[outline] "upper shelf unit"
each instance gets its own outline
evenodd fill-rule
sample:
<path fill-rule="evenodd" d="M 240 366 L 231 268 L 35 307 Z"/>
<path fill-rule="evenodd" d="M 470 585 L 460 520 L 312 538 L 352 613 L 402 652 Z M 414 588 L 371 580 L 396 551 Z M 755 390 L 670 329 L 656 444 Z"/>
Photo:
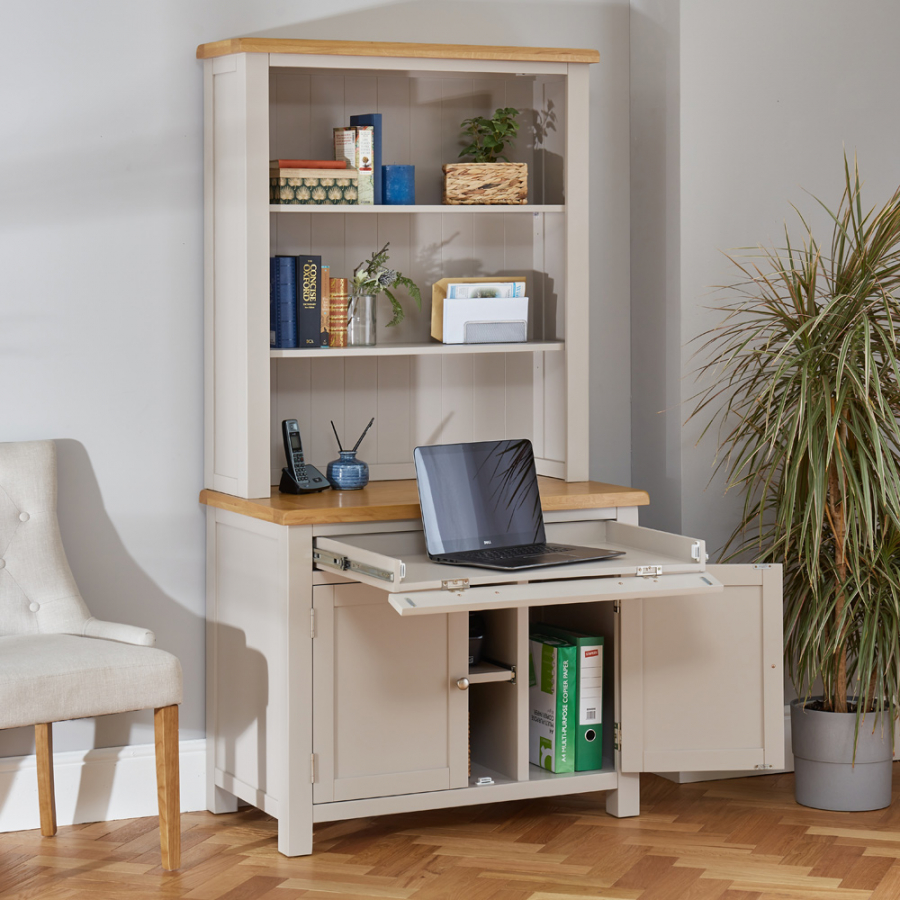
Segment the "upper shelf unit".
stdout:
<path fill-rule="evenodd" d="M 588 304 L 589 296 L 588 193 L 588 64 L 597 60 L 596 51 L 240 38 L 201 46 L 196 53 L 204 61 L 205 109 L 206 487 L 247 498 L 267 497 L 281 467 L 280 419 L 297 418 L 308 460 L 321 468 L 336 455 L 330 421 L 343 433 L 360 432 L 373 413 L 377 420 L 362 449 L 373 479 L 413 477 L 412 449 L 420 444 L 514 436 L 533 440 L 539 473 L 577 482 L 588 478 Z M 390 265 L 420 285 L 423 310 L 401 295 L 407 315 L 399 327 L 386 329 L 387 307 L 381 312 L 377 346 L 371 350 L 269 351 L 268 260 L 271 255 L 319 254 L 333 277 L 350 277 L 355 266 L 390 241 Z M 268 160 L 275 158 L 331 158 L 333 127 L 348 124 L 351 114 L 381 112 L 383 119 L 382 162 L 416 165 L 415 206 L 273 206 L 268 203 Z M 430 339 L 430 286 L 440 278 L 522 274 L 530 301 L 528 345 L 449 348 Z M 457 161 L 461 147 L 460 122 L 474 115 L 490 115 L 500 105 L 521 109 L 519 137 L 508 158 L 530 167 L 527 206 L 446 206 L 441 203 L 441 164 Z"/>

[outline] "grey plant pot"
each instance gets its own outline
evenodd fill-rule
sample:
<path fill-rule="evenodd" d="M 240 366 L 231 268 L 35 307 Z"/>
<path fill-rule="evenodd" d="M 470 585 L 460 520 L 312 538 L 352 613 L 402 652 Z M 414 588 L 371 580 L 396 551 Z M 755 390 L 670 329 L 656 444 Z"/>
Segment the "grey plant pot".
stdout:
<path fill-rule="evenodd" d="M 799 804 L 818 809 L 846 811 L 858 811 L 880 809 L 890 805 L 892 770 L 892 723 L 886 714 L 882 719 L 869 712 L 861 722 L 854 764 L 853 751 L 856 714 L 824 712 L 805 708 L 803 699 L 791 702 L 792 746 L 795 764 L 795 798 Z"/>

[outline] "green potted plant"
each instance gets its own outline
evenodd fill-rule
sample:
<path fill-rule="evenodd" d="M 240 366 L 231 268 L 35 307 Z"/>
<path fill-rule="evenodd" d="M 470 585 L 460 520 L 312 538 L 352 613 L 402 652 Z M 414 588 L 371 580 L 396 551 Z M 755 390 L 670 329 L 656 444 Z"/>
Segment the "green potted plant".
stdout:
<path fill-rule="evenodd" d="M 527 163 L 510 163 L 503 154 L 505 147 L 517 137 L 519 111 L 510 107 L 496 109 L 490 118 L 478 116 L 464 120 L 461 125 L 463 139 L 468 142 L 458 157 L 471 157 L 471 162 L 444 164 L 443 204 L 527 204 Z"/>
<path fill-rule="evenodd" d="M 412 280 L 387 266 L 389 259 L 389 241 L 382 249 L 374 253 L 355 268 L 350 283 L 350 298 L 347 311 L 347 345 L 374 345 L 376 341 L 376 296 L 382 293 L 391 301 L 393 315 L 386 327 L 394 327 L 402 321 L 405 315 L 403 307 L 393 291 L 398 287 L 405 288 L 421 310 L 421 296 L 419 288 Z"/>
<path fill-rule="evenodd" d="M 900 189 L 879 209 L 863 210 L 858 169 L 845 161 L 845 189 L 836 212 L 827 211 L 832 225 L 831 248 L 823 251 L 802 215 L 800 244 L 786 235 L 785 249 L 763 251 L 754 259 L 734 260 L 741 280 L 729 288 L 735 299 L 718 308 L 727 314 L 720 325 L 699 337 L 705 359 L 699 372 L 712 381 L 698 394 L 692 416 L 710 416 L 706 429 L 717 423 L 721 453 L 717 466 L 743 497 L 742 517 L 726 548 L 727 557 L 750 554 L 757 562 L 784 564 L 785 660 L 798 694 L 791 711 L 797 802 L 823 809 L 875 809 L 890 804 L 892 740 L 900 672 L 900 319 Z"/>

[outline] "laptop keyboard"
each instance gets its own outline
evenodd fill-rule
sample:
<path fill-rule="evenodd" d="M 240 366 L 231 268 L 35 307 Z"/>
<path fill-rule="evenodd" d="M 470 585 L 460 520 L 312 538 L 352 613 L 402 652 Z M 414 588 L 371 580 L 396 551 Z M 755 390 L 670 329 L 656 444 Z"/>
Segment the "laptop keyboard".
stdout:
<path fill-rule="evenodd" d="M 556 545 L 551 546 L 545 543 L 539 543 L 508 548 L 487 549 L 458 553 L 454 554 L 454 558 L 464 560 L 474 560 L 491 561 L 530 557 L 548 553 L 564 551 L 572 549 L 564 546 Z"/>

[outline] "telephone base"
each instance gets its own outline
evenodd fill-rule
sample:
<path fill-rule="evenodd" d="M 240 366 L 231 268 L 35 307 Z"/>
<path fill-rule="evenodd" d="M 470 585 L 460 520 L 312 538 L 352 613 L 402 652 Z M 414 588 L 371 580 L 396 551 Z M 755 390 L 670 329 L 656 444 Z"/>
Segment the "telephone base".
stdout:
<path fill-rule="evenodd" d="M 329 481 L 313 466 L 308 464 L 305 466 L 308 478 L 301 482 L 296 481 L 286 467 L 282 469 L 282 474 L 278 492 L 290 494 L 301 494 L 321 491 L 330 488 Z"/>

